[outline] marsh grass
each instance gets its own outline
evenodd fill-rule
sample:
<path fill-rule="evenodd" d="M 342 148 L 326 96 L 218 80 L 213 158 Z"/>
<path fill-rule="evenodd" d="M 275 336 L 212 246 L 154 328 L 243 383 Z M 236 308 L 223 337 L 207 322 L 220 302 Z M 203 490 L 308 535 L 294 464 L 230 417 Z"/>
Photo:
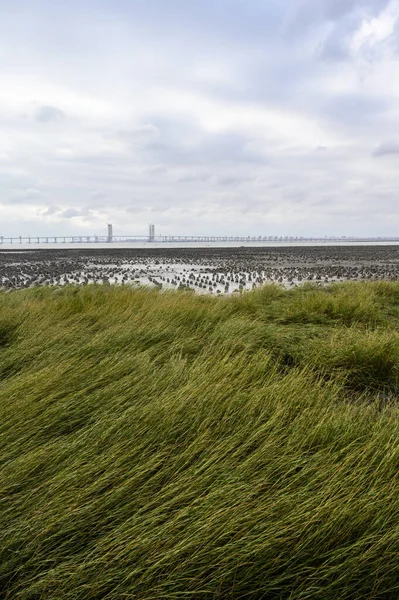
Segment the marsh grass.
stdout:
<path fill-rule="evenodd" d="M 397 403 L 399 356 L 399 284 L 380 283 L 335 285 L 321 290 L 311 285 L 288 292 L 272 286 L 229 298 L 101 286 L 32 289 L 0 295 L 0 597 L 22 600 L 60 600 L 220 598 L 285 599 L 396 599 L 399 595 L 399 409 Z M 383 395 L 389 395 L 389 403 L 380 403 Z"/>

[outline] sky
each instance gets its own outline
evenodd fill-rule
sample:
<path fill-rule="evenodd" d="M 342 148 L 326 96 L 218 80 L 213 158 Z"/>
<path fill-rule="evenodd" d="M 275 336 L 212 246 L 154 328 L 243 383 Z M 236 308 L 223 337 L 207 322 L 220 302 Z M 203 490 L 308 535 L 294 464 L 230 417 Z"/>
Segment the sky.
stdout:
<path fill-rule="evenodd" d="M 399 0 L 119 0 L 0 0 L 0 235 L 105 235 L 108 222 L 113 224 L 115 235 L 146 235 L 149 223 L 155 224 L 157 234 L 184 235 L 399 236 Z"/>

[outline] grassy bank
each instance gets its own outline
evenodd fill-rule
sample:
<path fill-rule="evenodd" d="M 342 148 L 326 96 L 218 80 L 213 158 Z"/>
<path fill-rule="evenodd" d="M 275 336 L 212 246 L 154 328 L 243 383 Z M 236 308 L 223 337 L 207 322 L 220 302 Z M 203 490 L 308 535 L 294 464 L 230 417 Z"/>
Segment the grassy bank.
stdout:
<path fill-rule="evenodd" d="M 323 290 L 309 287 L 286 292 L 271 286 L 231 299 L 98 286 L 59 289 L 43 288 L 0 294 L 0 597 L 20 600 L 219 599 L 395 599 L 399 597 L 399 420 L 398 397 L 399 353 L 399 283 L 340 284 Z"/>

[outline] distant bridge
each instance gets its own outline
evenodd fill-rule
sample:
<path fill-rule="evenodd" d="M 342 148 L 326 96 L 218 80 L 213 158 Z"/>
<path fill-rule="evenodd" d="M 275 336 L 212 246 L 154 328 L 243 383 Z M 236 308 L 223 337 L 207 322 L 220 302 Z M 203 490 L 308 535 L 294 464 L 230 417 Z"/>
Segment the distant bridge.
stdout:
<path fill-rule="evenodd" d="M 323 243 L 336 242 L 399 242 L 399 238 L 391 237 L 370 237 L 366 238 L 354 237 L 308 237 L 276 236 L 178 236 L 165 235 L 149 236 L 138 235 L 110 236 L 100 236 L 94 235 L 86 236 L 55 236 L 18 236 L 14 237 L 0 236 L 0 245 L 11 244 L 44 244 L 48 243 L 61 245 L 65 243 L 72 244 L 88 243 L 92 244 L 117 243 L 133 243 L 137 242 L 158 243 L 182 243 L 186 242 L 193 243 L 202 243 L 206 242 L 211 243 L 232 242 L 255 243 L 274 243 L 278 242 L 289 243 L 323 242 Z"/>

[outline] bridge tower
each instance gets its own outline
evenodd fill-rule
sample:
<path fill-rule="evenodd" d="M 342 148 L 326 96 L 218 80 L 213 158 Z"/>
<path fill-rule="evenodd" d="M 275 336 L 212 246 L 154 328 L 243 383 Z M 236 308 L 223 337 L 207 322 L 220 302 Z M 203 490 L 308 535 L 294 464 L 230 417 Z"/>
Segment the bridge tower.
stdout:
<path fill-rule="evenodd" d="M 112 224 L 108 224 L 108 234 L 107 241 L 108 243 L 112 243 L 113 241 L 113 228 Z"/>

